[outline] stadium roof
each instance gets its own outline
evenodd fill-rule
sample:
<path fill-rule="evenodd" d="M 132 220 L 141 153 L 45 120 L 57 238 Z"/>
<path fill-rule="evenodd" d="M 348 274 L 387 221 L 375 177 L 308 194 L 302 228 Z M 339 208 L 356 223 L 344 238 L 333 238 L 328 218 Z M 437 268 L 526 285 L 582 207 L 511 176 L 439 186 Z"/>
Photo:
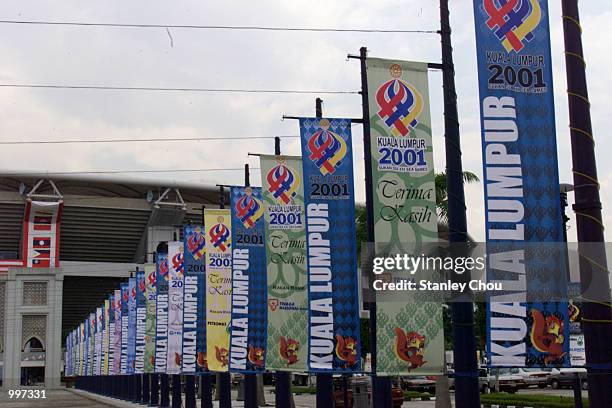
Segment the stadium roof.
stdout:
<path fill-rule="evenodd" d="M 202 207 L 216 207 L 219 200 L 219 188 L 214 186 L 176 180 L 149 180 L 116 176 L 98 175 L 73 175 L 42 173 L 16 173 L 7 171 L 0 174 L 0 257 L 19 256 L 22 224 L 25 202 L 30 193 L 32 199 L 51 200 L 61 198 L 64 203 L 60 232 L 60 261 L 71 261 L 138 263 L 145 262 L 147 247 L 147 227 L 172 227 L 187 223 L 201 223 Z"/>

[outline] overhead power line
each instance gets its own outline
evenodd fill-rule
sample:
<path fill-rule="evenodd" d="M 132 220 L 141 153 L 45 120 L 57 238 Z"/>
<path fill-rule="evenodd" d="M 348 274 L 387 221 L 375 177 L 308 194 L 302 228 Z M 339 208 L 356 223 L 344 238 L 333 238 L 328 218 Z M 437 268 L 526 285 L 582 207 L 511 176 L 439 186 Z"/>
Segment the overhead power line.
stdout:
<path fill-rule="evenodd" d="M 56 140 L 19 141 L 0 141 L 0 145 L 18 145 L 41 144 L 77 144 L 84 143 L 88 144 L 99 143 L 121 143 L 144 142 L 165 142 L 188 141 L 219 141 L 238 140 L 261 139 L 274 139 L 275 137 L 284 138 L 300 138 L 296 135 L 287 135 L 283 136 L 256 136 L 234 137 L 208 137 L 186 138 L 159 138 L 137 139 L 92 139 Z"/>
<path fill-rule="evenodd" d="M 107 174 L 117 174 L 140 173 L 163 173 L 186 172 L 207 172 L 230 171 L 244 171 L 244 167 L 240 167 L 238 168 L 218 168 L 196 169 L 176 169 L 154 170 L 118 170 L 94 171 L 96 170 L 88 171 L 72 171 L 50 172 L 43 171 L 35 172 L 30 171 L 10 173 L 2 173 L 1 176 L 27 176 L 31 173 L 33 175 L 39 176 L 44 174 L 48 176 L 69 175 Z M 259 168 L 251 168 L 251 170 L 259 170 Z"/>
<path fill-rule="evenodd" d="M 189 87 L 185 88 L 161 87 L 139 87 L 117 86 L 81 85 L 51 84 L 32 84 L 10 83 L 0 83 L 0 87 L 9 88 L 34 88 L 57 89 L 90 90 L 109 90 L 132 91 L 179 91 L 188 92 L 243 93 L 262 93 L 285 94 L 358 94 L 360 91 L 337 91 L 315 90 L 270 89 L 253 89 L 231 88 L 193 88 Z"/>
<path fill-rule="evenodd" d="M 437 34 L 438 30 L 413 30 L 366 28 L 345 28 L 323 27 L 292 27 L 258 26 L 241 26 L 219 25 L 187 25 L 165 24 L 148 24 L 126 23 L 106 23 L 90 22 L 27 20 L 0 20 L 0 24 L 40 25 L 55 26 L 72 26 L 95 27 L 134 28 L 158 28 L 214 30 L 234 30 L 257 31 L 278 31 L 301 32 L 329 32 L 352 33 L 376 33 L 385 34 L 389 33 L 412 34 Z"/>

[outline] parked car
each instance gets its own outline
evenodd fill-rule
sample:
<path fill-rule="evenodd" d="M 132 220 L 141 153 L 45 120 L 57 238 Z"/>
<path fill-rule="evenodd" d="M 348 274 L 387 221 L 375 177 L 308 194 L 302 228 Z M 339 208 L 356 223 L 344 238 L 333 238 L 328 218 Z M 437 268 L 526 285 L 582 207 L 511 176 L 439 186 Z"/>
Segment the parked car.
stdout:
<path fill-rule="evenodd" d="M 479 371 L 479 386 L 481 393 L 489 393 L 495 390 L 496 382 L 499 381 L 499 391 L 511 393 L 515 393 L 520 389 L 528 388 L 521 375 L 516 374 L 512 374 L 508 368 L 502 368 L 489 370 L 482 368 Z"/>
<path fill-rule="evenodd" d="M 348 380 L 347 398 L 348 396 L 348 406 L 344 407 L 344 391 L 342 388 L 342 381 L 339 379 L 334 379 L 334 408 L 352 408 L 353 406 L 353 399 L 352 382 L 357 380 L 355 376 Z M 401 388 L 394 385 L 392 387 L 392 394 L 393 408 L 401 408 L 404 401 L 404 395 Z M 363 381 L 367 384 L 368 398 L 371 401 L 371 377 L 367 376 L 359 376 L 357 381 Z"/>
<path fill-rule="evenodd" d="M 435 377 L 417 376 L 412 376 L 408 377 L 401 377 L 400 382 L 402 390 L 407 390 L 423 392 L 435 393 L 435 387 L 436 381 Z"/>
<path fill-rule="evenodd" d="M 553 368 L 549 377 L 548 381 L 552 388 L 557 389 L 564 387 L 572 387 L 574 383 L 576 375 L 577 374 L 580 379 L 582 389 L 588 389 L 587 374 L 587 370 L 583 368 Z"/>
<path fill-rule="evenodd" d="M 513 374 L 520 375 L 523 379 L 528 387 L 532 386 L 536 386 L 540 388 L 545 388 L 548 384 L 548 380 L 551 374 L 551 369 L 529 368 L 518 368 L 510 368 L 510 373 Z"/>

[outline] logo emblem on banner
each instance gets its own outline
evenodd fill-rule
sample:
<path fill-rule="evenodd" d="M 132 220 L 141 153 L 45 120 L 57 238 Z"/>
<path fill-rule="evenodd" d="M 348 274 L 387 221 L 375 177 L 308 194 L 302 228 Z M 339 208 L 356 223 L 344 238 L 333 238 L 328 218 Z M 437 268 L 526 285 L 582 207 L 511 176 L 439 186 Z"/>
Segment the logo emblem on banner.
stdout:
<path fill-rule="evenodd" d="M 189 252 L 193 257 L 196 261 L 202 258 L 205 254 L 205 236 L 200 232 L 198 227 L 198 230 L 192 230 L 187 240 L 187 247 Z"/>
<path fill-rule="evenodd" d="M 154 287 L 156 283 L 156 273 L 154 269 L 148 274 L 148 279 L 150 286 Z"/>
<path fill-rule="evenodd" d="M 507 52 L 515 51 L 519 52 L 524 48 L 525 42 L 530 42 L 533 38 L 533 31 L 538 25 L 541 19 L 541 9 L 538 0 L 483 0 L 484 9 L 488 16 L 487 25 L 501 42 Z"/>
<path fill-rule="evenodd" d="M 274 198 L 284 204 L 289 204 L 295 195 L 300 184 L 300 180 L 296 172 L 279 160 L 279 163 L 268 172 L 267 176 L 267 180 L 269 184 L 269 192 L 272 193 Z"/>
<path fill-rule="evenodd" d="M 245 194 L 240 197 L 236 202 L 235 207 L 237 217 L 243 224 L 245 228 L 252 228 L 256 222 L 264 213 L 263 203 L 259 200 L 252 196 L 252 190 L 248 186 L 245 190 Z"/>
<path fill-rule="evenodd" d="M 159 265 L 159 272 L 161 276 L 163 276 L 166 281 L 170 280 L 169 279 L 169 269 L 167 261 L 167 259 L 164 259 Z"/>
<path fill-rule="evenodd" d="M 319 169 L 322 175 L 333 174 L 345 156 L 347 151 L 347 146 L 345 140 L 339 135 L 329 131 L 330 121 L 324 118 L 320 124 L 321 129 L 313 134 L 308 141 L 308 148 L 310 152 L 309 158 Z"/>
<path fill-rule="evenodd" d="M 182 245 L 179 249 L 179 252 L 175 254 L 172 258 L 172 263 L 173 267 L 176 271 L 179 278 L 183 275 L 184 270 L 184 266 L 183 259 L 184 261 L 183 253 L 183 249 Z"/>
<path fill-rule="evenodd" d="M 400 79 L 402 72 L 402 68 L 397 64 L 392 64 L 389 69 L 390 73 L 393 78 L 380 86 L 376 93 L 376 101 L 380 109 L 378 113 L 379 117 L 384 120 L 385 124 L 391 129 L 391 133 L 396 137 L 408 136 L 410 130 L 416 127 L 418 123 L 417 119 L 423 109 L 423 97 L 415 87 Z"/>
<path fill-rule="evenodd" d="M 223 224 L 224 219 L 220 216 L 217 220 L 218 220 L 218 224 L 214 225 L 209 232 L 209 237 L 214 247 L 219 249 L 224 252 L 232 245 L 229 243 L 230 231 L 225 224 Z"/>

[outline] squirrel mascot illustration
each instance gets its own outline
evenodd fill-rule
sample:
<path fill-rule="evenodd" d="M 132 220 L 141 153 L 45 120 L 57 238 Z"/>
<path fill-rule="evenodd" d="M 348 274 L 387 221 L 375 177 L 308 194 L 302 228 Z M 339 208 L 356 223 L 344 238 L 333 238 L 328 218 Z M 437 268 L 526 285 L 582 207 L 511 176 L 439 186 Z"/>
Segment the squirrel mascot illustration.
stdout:
<path fill-rule="evenodd" d="M 222 367 L 223 367 L 227 366 L 229 362 L 228 358 L 229 354 L 228 350 L 225 348 L 220 348 L 216 346 L 215 345 L 216 357 L 217 361 L 221 363 Z"/>
<path fill-rule="evenodd" d="M 551 314 L 545 318 L 543 314 L 538 310 L 532 308 L 531 313 L 533 320 L 531 331 L 531 341 L 534 347 L 540 352 L 548 354 L 544 359 L 544 364 L 547 365 L 561 358 L 566 354 L 563 350 L 564 340 L 564 325 L 563 320 Z"/>
<path fill-rule="evenodd" d="M 198 366 L 203 368 L 208 370 L 207 357 L 206 353 L 202 352 L 198 352 L 197 355 L 197 362 Z"/>
<path fill-rule="evenodd" d="M 263 367 L 264 363 L 264 352 L 263 348 L 257 347 L 249 346 L 248 357 L 249 362 L 255 366 L 256 367 Z"/>
<path fill-rule="evenodd" d="M 351 337 L 343 337 L 337 334 L 336 335 L 336 347 L 335 349 L 337 357 L 345 363 L 345 368 L 348 368 L 353 365 L 357 363 L 357 344 L 356 340 Z"/>
<path fill-rule="evenodd" d="M 279 336 L 279 352 L 282 358 L 287 361 L 286 366 L 288 367 L 293 364 L 294 364 L 298 361 L 298 357 L 297 353 L 300 347 L 299 342 L 291 338 L 287 339 L 283 336 Z"/>
<path fill-rule="evenodd" d="M 398 358 L 408 363 L 408 369 L 411 370 L 422 366 L 427 362 L 423 360 L 424 355 L 425 341 L 425 336 L 422 335 L 416 332 L 404 332 L 401 328 L 397 327 L 395 329 L 396 339 L 394 351 Z"/>

